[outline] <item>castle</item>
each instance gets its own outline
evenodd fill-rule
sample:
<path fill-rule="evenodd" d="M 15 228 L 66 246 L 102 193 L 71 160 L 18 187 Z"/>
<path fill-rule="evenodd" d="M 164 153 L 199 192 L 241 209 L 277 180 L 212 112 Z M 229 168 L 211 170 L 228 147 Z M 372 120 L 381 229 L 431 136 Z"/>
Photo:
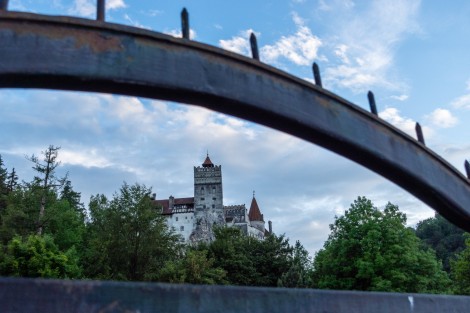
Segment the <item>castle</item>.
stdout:
<path fill-rule="evenodd" d="M 223 206 L 222 172 L 221 165 L 214 165 L 207 154 L 206 158 L 202 165 L 194 168 L 194 197 L 180 198 L 175 198 L 171 195 L 168 199 L 154 200 L 156 204 L 162 207 L 162 214 L 166 217 L 167 225 L 177 233 L 180 234 L 186 243 L 209 242 L 215 240 L 213 229 L 214 227 L 221 226 L 238 227 L 244 234 L 258 238 L 263 239 L 266 233 L 272 232 L 272 225 L 269 220 L 269 231 L 265 229 L 265 223 L 254 194 L 251 204 L 248 212 L 244 204 L 238 205 Z"/>

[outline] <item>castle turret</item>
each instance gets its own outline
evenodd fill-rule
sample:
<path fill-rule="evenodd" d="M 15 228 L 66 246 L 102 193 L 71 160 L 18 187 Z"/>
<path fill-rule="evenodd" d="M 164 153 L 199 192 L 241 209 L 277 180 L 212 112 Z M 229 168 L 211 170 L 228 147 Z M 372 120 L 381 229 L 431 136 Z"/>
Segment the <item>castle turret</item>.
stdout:
<path fill-rule="evenodd" d="M 250 223 L 251 226 L 259 230 L 264 234 L 265 228 L 265 224 L 263 215 L 260 210 L 256 200 L 254 192 L 253 193 L 253 198 L 251 203 L 249 212 L 248 216 Z"/>
<path fill-rule="evenodd" d="M 214 240 L 213 227 L 216 225 L 224 225 L 223 197 L 222 184 L 222 179 L 221 166 L 214 165 L 207 154 L 205 161 L 203 162 L 202 166 L 194 167 L 194 205 L 195 211 L 196 227 L 191 237 L 192 242 L 203 241 L 208 242 Z"/>

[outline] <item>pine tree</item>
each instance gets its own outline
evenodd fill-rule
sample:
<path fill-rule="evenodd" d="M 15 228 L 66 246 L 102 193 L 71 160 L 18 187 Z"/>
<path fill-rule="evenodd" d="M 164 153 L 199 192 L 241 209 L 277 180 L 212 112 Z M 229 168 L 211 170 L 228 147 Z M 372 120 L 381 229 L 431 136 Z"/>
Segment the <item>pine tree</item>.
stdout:
<path fill-rule="evenodd" d="M 51 188 L 56 188 L 63 185 L 66 178 L 60 180 L 56 178 L 55 173 L 56 168 L 61 164 L 57 161 L 58 153 L 61 147 L 55 147 L 51 144 L 46 151 L 41 152 L 44 156 L 42 163 L 38 157 L 33 154 L 31 157 L 27 157 L 27 159 L 34 163 L 33 169 L 40 174 L 41 177 L 35 177 L 41 183 L 42 187 L 42 194 L 40 206 L 38 219 L 37 234 L 41 235 L 43 230 L 45 210 L 46 208 L 47 194 Z"/>

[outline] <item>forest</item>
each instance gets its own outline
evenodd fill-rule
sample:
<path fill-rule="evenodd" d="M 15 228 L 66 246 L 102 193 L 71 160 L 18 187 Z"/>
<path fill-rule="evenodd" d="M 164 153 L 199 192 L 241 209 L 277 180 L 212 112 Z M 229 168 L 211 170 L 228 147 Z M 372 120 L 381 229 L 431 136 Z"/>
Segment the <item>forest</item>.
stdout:
<path fill-rule="evenodd" d="M 452 294 L 470 295 L 470 236 L 438 215 L 420 222 L 413 228 L 406 226 L 406 215 L 390 202 L 381 211 L 366 197 L 358 196 L 344 214 L 336 217 L 330 227 L 330 233 L 322 248 L 312 257 L 299 241 L 291 243 L 286 235 L 268 234 L 264 241 L 244 235 L 236 228 L 223 227 L 215 230 L 216 240 L 210 243 L 193 246 L 183 244 L 180 237 L 167 227 L 160 208 L 151 200 L 152 189 L 142 184 L 123 184 L 110 199 L 101 193 L 92 196 L 87 206 L 83 204 L 80 193 L 74 189 L 68 176 L 56 177 L 60 148 L 51 145 L 38 156 L 27 157 L 37 174 L 32 181 L 20 181 L 14 168 L 8 169 L 0 154 L 0 276 L 133 281 L 146 281 L 180 283 L 352 290 Z"/>

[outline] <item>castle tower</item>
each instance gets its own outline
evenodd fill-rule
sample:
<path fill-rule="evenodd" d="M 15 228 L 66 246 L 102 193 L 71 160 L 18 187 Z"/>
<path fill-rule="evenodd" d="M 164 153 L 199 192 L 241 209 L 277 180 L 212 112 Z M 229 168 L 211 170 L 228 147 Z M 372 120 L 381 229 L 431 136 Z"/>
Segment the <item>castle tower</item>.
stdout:
<path fill-rule="evenodd" d="M 194 215 L 196 222 L 195 228 L 190 238 L 192 242 L 201 242 L 199 241 L 209 242 L 214 240 L 213 227 L 216 225 L 220 226 L 224 224 L 223 197 L 221 166 L 214 165 L 207 154 L 206 158 L 202 165 L 203 166 L 194 167 Z"/>
<path fill-rule="evenodd" d="M 257 229 L 264 234 L 265 228 L 265 224 L 263 214 L 261 214 L 259 207 L 256 200 L 254 192 L 253 193 L 253 198 L 251 203 L 249 212 L 248 216 L 250 223 L 251 226 Z"/>

